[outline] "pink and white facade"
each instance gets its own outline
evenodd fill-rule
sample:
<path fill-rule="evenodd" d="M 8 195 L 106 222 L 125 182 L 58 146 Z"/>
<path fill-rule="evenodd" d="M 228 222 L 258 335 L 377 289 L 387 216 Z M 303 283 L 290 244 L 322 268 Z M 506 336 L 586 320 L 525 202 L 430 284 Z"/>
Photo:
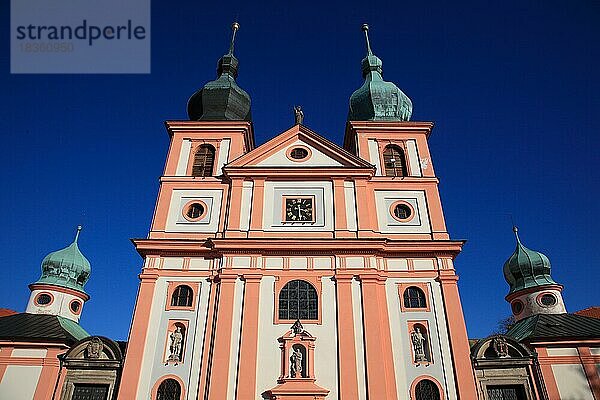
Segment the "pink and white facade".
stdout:
<path fill-rule="evenodd" d="M 343 149 L 298 123 L 259 147 L 255 147 L 251 123 L 242 121 L 168 121 L 166 125 L 171 141 L 149 237 L 133 241 L 144 262 L 118 399 L 156 399 L 167 382 L 180 399 L 414 399 L 416 390 L 437 390 L 441 399 L 473 399 L 477 397 L 469 355 L 469 348 L 453 261 L 464 243 L 450 240 L 445 225 L 435 172 L 427 143 L 433 124 L 422 122 L 348 122 Z M 389 172 L 390 154 L 401 155 L 402 173 Z M 295 333 L 291 328 L 298 317 L 304 329 Z M 294 349 L 301 349 L 301 361 L 293 357 Z"/>

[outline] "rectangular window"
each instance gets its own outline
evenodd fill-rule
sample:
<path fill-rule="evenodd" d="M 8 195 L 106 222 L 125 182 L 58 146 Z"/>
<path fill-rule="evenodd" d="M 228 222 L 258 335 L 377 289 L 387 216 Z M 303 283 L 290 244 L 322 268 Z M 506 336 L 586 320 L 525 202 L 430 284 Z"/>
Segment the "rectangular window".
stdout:
<path fill-rule="evenodd" d="M 523 385 L 488 385 L 486 388 L 489 400 L 528 400 L 525 394 L 525 390 Z"/>
<path fill-rule="evenodd" d="M 73 393 L 72 400 L 107 400 L 109 385 L 83 384 L 75 384 Z"/>

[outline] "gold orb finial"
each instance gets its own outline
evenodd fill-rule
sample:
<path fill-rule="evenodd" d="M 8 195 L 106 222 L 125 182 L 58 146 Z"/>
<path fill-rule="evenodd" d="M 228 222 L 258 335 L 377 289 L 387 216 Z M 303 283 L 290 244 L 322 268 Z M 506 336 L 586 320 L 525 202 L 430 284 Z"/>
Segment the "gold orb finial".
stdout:
<path fill-rule="evenodd" d="M 233 55 L 234 47 L 234 45 L 236 33 L 240 26 L 238 22 L 234 22 L 232 25 L 232 36 L 230 44 L 229 53 L 227 54 Z"/>
<path fill-rule="evenodd" d="M 362 26 L 362 31 L 364 32 L 365 36 L 367 51 L 367 56 L 371 56 L 372 55 L 372 51 L 370 45 L 368 33 L 369 28 L 368 24 L 364 23 Z"/>

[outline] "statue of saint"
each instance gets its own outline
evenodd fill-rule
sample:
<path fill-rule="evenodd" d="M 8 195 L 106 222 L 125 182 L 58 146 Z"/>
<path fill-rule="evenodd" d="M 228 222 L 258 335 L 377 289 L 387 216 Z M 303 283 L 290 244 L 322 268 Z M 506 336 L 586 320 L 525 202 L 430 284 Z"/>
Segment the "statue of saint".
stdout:
<path fill-rule="evenodd" d="M 301 106 L 296 106 L 294 107 L 295 119 L 295 124 L 303 124 L 304 114 L 301 108 Z"/>
<path fill-rule="evenodd" d="M 290 357 L 290 377 L 294 378 L 298 378 L 302 377 L 302 360 L 303 356 L 301 350 L 298 348 L 292 350 L 292 353 Z"/>
<path fill-rule="evenodd" d="M 171 339 L 170 350 L 169 361 L 174 361 L 179 362 L 181 358 L 181 354 L 183 338 L 183 335 L 181 331 L 181 327 L 177 326 L 174 332 L 171 333 L 170 338 Z"/>
<path fill-rule="evenodd" d="M 413 346 L 415 362 L 421 362 L 428 361 L 425 351 L 425 346 L 426 340 L 421 332 L 419 327 L 415 327 L 413 332 L 411 332 L 411 339 Z"/>

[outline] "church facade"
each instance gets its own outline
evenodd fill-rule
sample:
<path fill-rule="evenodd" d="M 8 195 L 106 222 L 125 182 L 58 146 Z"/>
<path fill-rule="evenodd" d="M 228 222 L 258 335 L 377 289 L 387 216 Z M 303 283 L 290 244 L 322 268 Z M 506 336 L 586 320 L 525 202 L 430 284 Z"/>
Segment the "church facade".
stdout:
<path fill-rule="evenodd" d="M 144 262 L 119 395 L 119 399 L 338 399 L 476 399 L 467 338 L 453 261 L 464 243 L 450 239 L 446 229 L 435 172 L 428 145 L 433 123 L 409 121 L 413 105 L 397 86 L 382 79 L 381 60 L 372 53 L 367 37 L 367 55 L 361 64 L 365 84 L 352 95 L 343 148 L 305 127 L 301 110 L 296 108 L 296 124 L 256 148 L 250 116 L 250 97 L 236 83 L 238 61 L 231 50 L 219 60 L 218 77 L 192 96 L 188 104 L 189 121 L 166 121 L 166 128 L 171 140 L 149 237 L 133 241 Z"/>
<path fill-rule="evenodd" d="M 165 122 L 170 144 L 149 235 L 133 241 L 144 262 L 128 343 L 91 335 L 78 324 L 84 304 L 90 297 L 84 288 L 92 267 L 78 247 L 79 231 L 70 245 L 43 258 L 41 279 L 30 285 L 31 295 L 23 314 L 0 309 L 0 400 L 200 400 L 226 399 L 317 400 L 322 399 L 365 400 L 600 400 L 600 320 L 597 307 L 581 313 L 568 313 L 562 297 L 563 287 L 552 279 L 548 257 L 523 245 L 515 227 L 516 247 L 502 269 L 510 290 L 506 297 L 515 319 L 508 332 L 469 342 L 457 286 L 458 276 L 454 262 L 464 243 L 450 238 L 446 228 L 434 166 L 428 145 L 433 123 L 411 121 L 412 101 L 395 85 L 382 79 L 382 61 L 371 52 L 367 26 L 363 26 L 368 52 L 361 65 L 364 84 L 352 94 L 342 147 L 306 127 L 302 109 L 296 106 L 293 126 L 259 146 L 255 145 L 249 95 L 236 84 L 238 61 L 234 54 L 234 41 L 239 25 L 234 24 L 230 51 L 219 60 L 217 78 L 192 95 L 188 102 L 188 120 Z"/>

